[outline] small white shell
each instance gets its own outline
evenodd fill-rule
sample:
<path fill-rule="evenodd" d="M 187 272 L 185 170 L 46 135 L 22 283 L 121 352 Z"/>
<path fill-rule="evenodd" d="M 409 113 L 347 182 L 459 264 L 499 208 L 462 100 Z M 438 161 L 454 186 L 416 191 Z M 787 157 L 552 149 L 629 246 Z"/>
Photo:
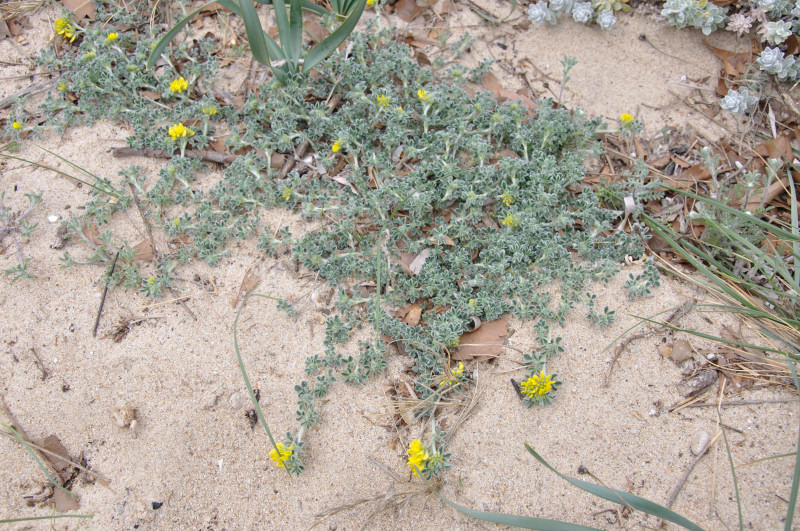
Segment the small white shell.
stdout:
<path fill-rule="evenodd" d="M 698 431 L 694 436 L 692 440 L 691 447 L 691 451 L 696 457 L 704 453 L 711 439 L 710 435 L 705 431 Z"/>

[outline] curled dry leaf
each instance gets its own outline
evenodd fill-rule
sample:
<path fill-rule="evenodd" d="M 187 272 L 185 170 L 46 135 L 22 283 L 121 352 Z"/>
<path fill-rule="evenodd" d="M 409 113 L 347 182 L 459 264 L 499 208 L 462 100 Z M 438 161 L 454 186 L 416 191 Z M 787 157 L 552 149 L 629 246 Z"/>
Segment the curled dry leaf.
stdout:
<path fill-rule="evenodd" d="M 134 252 L 134 259 L 138 261 L 140 260 L 145 261 L 149 261 L 153 259 L 154 253 L 152 246 L 149 240 L 143 240 L 138 243 L 132 248 Z"/>
<path fill-rule="evenodd" d="M 87 18 L 91 21 L 94 21 L 96 17 L 96 10 L 93 0 L 63 0 L 63 4 L 65 8 L 71 11 L 76 19 Z"/>
<path fill-rule="evenodd" d="M 484 323 L 475 331 L 463 333 L 460 339 L 458 348 L 452 353 L 451 358 L 457 361 L 465 361 L 475 359 L 484 360 L 496 357 L 503 353 L 505 341 L 509 334 L 507 319 L 504 317 L 490 322 Z"/>
<path fill-rule="evenodd" d="M 232 300 L 232 307 L 236 308 L 243 298 L 259 284 L 260 280 L 250 267 L 249 267 L 244 276 L 237 294 Z"/>

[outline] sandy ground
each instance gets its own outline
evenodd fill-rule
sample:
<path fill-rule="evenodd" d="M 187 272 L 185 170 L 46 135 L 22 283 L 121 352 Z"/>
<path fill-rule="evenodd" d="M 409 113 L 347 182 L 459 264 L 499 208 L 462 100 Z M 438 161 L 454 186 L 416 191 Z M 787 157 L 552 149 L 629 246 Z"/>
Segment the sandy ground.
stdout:
<path fill-rule="evenodd" d="M 213 282 L 214 294 L 188 282 L 180 287 L 196 320 L 183 308 L 165 299 L 155 306 L 137 293 L 115 290 L 109 294 L 97 339 L 91 333 L 104 282 L 100 268 L 60 269 L 61 251 L 52 249 L 58 225 L 47 217 L 66 218 L 87 201 L 87 191 L 49 172 L 14 161 L 0 164 L 0 188 L 9 207 L 23 208 L 25 192 L 43 191 L 43 201 L 31 218 L 40 225 L 24 248 L 36 279 L 15 282 L 0 275 L 0 390 L 8 409 L 1 420 L 21 426 L 33 440 L 56 434 L 68 451 L 108 478 L 111 483 L 76 481 L 81 513 L 95 514 L 91 520 L 57 520 L 56 529 L 289 529 L 310 527 L 317 512 L 366 498 L 416 489 L 420 480 L 411 481 L 404 450 L 422 427 L 388 429 L 386 388 L 399 382 L 405 360 L 392 354 L 386 374 L 356 389 L 334 384 L 320 424 L 307 434 L 306 472 L 294 479 L 268 461 L 268 437 L 246 417 L 249 404 L 232 346 L 232 301 L 248 267 L 263 281 L 258 291 L 295 300 L 303 310 L 293 319 L 276 310 L 273 301 L 252 300 L 242 315 L 240 342 L 249 373 L 275 435 L 294 429 L 295 386 L 301 379 L 306 355 L 322 351 L 323 328 L 309 295 L 326 287 L 309 275 L 297 275 L 245 242 L 217 268 L 191 263 L 181 275 Z M 477 408 L 451 439 L 452 467 L 440 487 L 447 497 L 474 509 L 559 519 L 600 528 L 618 528 L 615 505 L 581 493 L 537 463 L 522 447 L 527 441 L 559 470 L 575 477 L 580 464 L 606 484 L 664 503 L 695 457 L 689 449 L 698 432 L 716 433 L 718 419 L 714 407 L 666 410 L 682 399 L 680 367 L 661 357 L 657 347 L 685 337 L 699 350 L 714 347 L 708 342 L 660 330 L 631 344 L 618 360 L 607 387 L 603 385 L 613 355 L 602 350 L 641 316 L 652 315 L 703 296 L 688 285 L 666 279 L 650 297 L 629 303 L 620 287 L 635 266 L 627 266 L 613 284 L 593 287 L 600 305 L 617 309 L 617 323 L 603 331 L 589 326 L 581 314 L 557 332 L 567 349 L 547 367 L 565 381 L 553 406 L 524 409 L 508 380 L 521 377 L 518 362 L 534 346 L 532 324 L 512 321 L 515 332 L 506 353 L 493 363 L 468 366 L 481 393 Z M 638 111 L 648 127 L 695 125 L 714 128 L 685 112 L 675 95 L 687 90 L 670 81 L 698 82 L 720 68 L 695 31 L 670 29 L 646 16 L 624 16 L 612 32 L 565 23 L 549 28 L 476 30 L 472 58 L 491 53 L 515 69 L 524 56 L 557 78 L 563 54 L 579 57 L 567 92 L 569 101 L 613 121 L 622 112 Z M 796 449 L 799 405 L 788 402 L 722 408 L 722 416 L 736 465 Z M 720 438 L 690 475 L 673 508 L 710 530 L 737 526 L 736 506 L 727 454 Z M 791 459 L 777 459 L 738 470 L 747 529 L 782 529 L 791 480 Z M 107 149 L 121 144 L 128 131 L 112 124 L 42 134 L 41 145 L 109 178 L 130 164 L 139 164 L 153 177 L 164 161 L 112 159 Z M 47 483 L 33 460 L 15 441 L 0 437 L 0 518 L 52 514 L 47 504 L 29 507 L 24 496 L 37 495 Z M 466 518 L 430 496 L 417 495 L 405 506 L 379 514 L 368 529 L 479 529 L 499 527 Z M 37 15 L 24 44 L 0 41 L 0 55 L 8 62 L 27 61 L 44 42 L 52 9 Z M 321 529 L 358 530 L 376 506 L 374 502 L 334 515 Z M 718 334 L 723 325 L 739 326 L 731 317 L 692 312 L 679 324 Z M 769 387 L 726 396 L 725 400 L 792 399 L 791 390 Z M 28 85 L 31 80 L 7 78 L 27 71 L 24 67 L 3 66 L 0 99 Z M 142 223 L 133 210 L 111 223 L 116 235 L 134 238 Z M 118 343 L 105 336 L 123 319 L 147 318 Z M 273 230 L 288 224 L 296 234 L 303 228 L 285 212 L 273 212 L 266 219 Z M 136 409 L 135 428 L 119 428 L 113 414 L 121 408 Z M 620 524 L 628 528 L 659 527 L 655 519 L 635 513 Z M 60 165 L 27 142 L 19 155 Z M 453 27 L 479 25 L 462 5 Z M 71 241 L 65 249 L 76 257 L 85 256 L 85 248 Z M 47 529 L 50 523 L 23 523 L 9 528 Z M 3 269 L 14 265 L 8 250 L 0 259 Z M 222 174 L 208 171 L 201 179 L 214 183 Z M 508 51 L 485 44 L 503 39 Z M 395 483 L 375 461 L 403 480 Z M 661 51 L 638 39 L 643 32 Z"/>

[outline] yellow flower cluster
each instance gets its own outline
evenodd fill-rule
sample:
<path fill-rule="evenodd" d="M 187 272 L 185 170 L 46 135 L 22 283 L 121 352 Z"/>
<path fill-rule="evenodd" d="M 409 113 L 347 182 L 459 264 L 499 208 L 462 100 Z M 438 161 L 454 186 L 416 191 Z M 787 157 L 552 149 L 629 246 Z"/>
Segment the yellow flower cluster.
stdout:
<path fill-rule="evenodd" d="M 65 83 L 63 82 L 59 82 L 56 88 L 57 88 L 58 91 L 65 91 L 66 89 L 67 88 Z"/>
<path fill-rule="evenodd" d="M 174 93 L 180 93 L 188 89 L 188 83 L 182 76 L 170 82 L 170 90 Z"/>
<path fill-rule="evenodd" d="M 422 89 L 417 90 L 417 95 L 420 100 L 425 103 L 428 103 L 432 101 L 432 95 L 428 94 L 426 90 Z"/>
<path fill-rule="evenodd" d="M 519 219 L 509 212 L 501 222 L 501 224 L 506 226 L 510 228 L 519 225 Z"/>
<path fill-rule="evenodd" d="M 282 191 L 281 196 L 284 201 L 288 201 L 292 196 L 292 192 L 290 188 L 286 187 L 284 187 Z"/>
<path fill-rule="evenodd" d="M 20 130 L 21 128 L 22 127 L 20 122 L 16 121 L 15 120 L 12 124 L 12 128 L 16 130 Z"/>
<path fill-rule="evenodd" d="M 457 377 L 464 373 L 464 367 L 463 362 L 459 362 L 457 367 L 449 371 L 452 377 Z M 452 385 L 459 382 L 458 380 L 447 375 L 445 375 L 439 385 Z"/>
<path fill-rule="evenodd" d="M 186 138 L 190 137 L 194 135 L 194 131 L 188 128 L 181 123 L 173 125 L 169 127 L 168 133 L 172 140 L 175 141 L 181 138 Z"/>
<path fill-rule="evenodd" d="M 69 42 L 73 42 L 77 35 L 69 19 L 65 19 L 59 18 L 54 23 L 54 29 L 57 34 L 62 36 L 65 40 L 69 40 Z"/>
<path fill-rule="evenodd" d="M 538 397 L 543 397 L 552 389 L 555 382 L 551 379 L 551 375 L 546 375 L 542 369 L 539 375 L 535 374 L 525 381 L 520 383 L 521 392 L 526 397 L 530 399 Z"/>
<path fill-rule="evenodd" d="M 112 32 L 107 35 L 107 40 L 110 42 L 112 42 L 118 39 L 118 33 L 116 32 Z"/>
<path fill-rule="evenodd" d="M 216 114 L 217 110 L 215 106 L 211 105 L 212 106 L 203 106 L 202 108 L 202 112 L 208 116 L 212 116 Z"/>
<path fill-rule="evenodd" d="M 341 148 L 339 141 L 337 140 L 332 144 L 331 149 L 332 152 L 335 153 L 339 152 Z"/>
<path fill-rule="evenodd" d="M 269 456 L 271 460 L 275 462 L 277 466 L 281 468 L 285 466 L 284 462 L 288 460 L 292 456 L 293 452 L 293 445 L 290 445 L 287 449 L 283 443 L 277 443 L 277 451 L 274 447 L 269 453 Z"/>
<path fill-rule="evenodd" d="M 515 202 L 515 197 L 514 199 L 513 195 L 508 192 L 504 192 L 500 197 L 501 201 L 507 206 L 509 206 Z"/>
<path fill-rule="evenodd" d="M 424 470 L 427 463 L 430 457 L 427 451 L 419 439 L 414 439 L 409 445 L 407 452 L 409 456 L 408 464 L 412 469 L 415 476 L 419 476 L 417 470 L 421 471 Z"/>
<path fill-rule="evenodd" d="M 390 105 L 389 97 L 385 95 L 381 95 L 377 96 L 376 100 L 379 106 L 386 107 Z"/>
<path fill-rule="evenodd" d="M 623 113 L 620 118 L 621 123 L 625 125 L 629 125 L 633 122 L 634 118 L 631 114 L 627 113 Z"/>

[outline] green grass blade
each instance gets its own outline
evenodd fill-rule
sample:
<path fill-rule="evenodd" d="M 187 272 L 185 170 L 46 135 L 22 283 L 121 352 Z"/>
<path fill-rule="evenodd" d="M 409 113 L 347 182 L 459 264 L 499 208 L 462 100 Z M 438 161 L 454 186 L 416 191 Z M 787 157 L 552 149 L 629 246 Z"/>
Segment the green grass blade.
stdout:
<path fill-rule="evenodd" d="M 341 43 L 345 41 L 355 28 L 363 12 L 366 5 L 366 0 L 359 0 L 352 12 L 338 28 L 310 51 L 304 60 L 303 72 L 308 72 L 323 60 L 335 51 Z"/>
<path fill-rule="evenodd" d="M 240 13 L 244 23 L 248 41 L 253 57 L 259 62 L 266 65 L 271 65 L 271 61 L 265 38 L 265 34 L 262 27 L 256 10 L 251 0 L 239 0 L 238 5 L 240 9 Z M 226 7 L 237 0 L 223 0 L 220 4 Z M 281 43 L 284 37 L 281 32 Z"/>
<path fill-rule="evenodd" d="M 217 1 L 215 0 L 211 0 L 193 11 L 169 30 L 156 44 L 147 60 L 146 67 L 148 70 L 152 69 L 158 59 L 169 44 L 188 23 L 199 13 L 204 9 Z"/>
<path fill-rule="evenodd" d="M 722 202 L 706 197 L 695 194 L 691 192 L 667 186 L 663 186 L 664 189 L 692 198 L 702 203 L 705 203 L 736 216 L 748 216 L 748 220 L 757 226 L 765 230 L 773 232 L 778 237 L 791 240 L 796 237 L 791 232 L 780 228 L 770 223 L 764 221 L 754 216 L 749 216 L 740 210 L 732 207 Z"/>
<path fill-rule="evenodd" d="M 37 167 L 51 171 L 85 185 L 98 193 L 106 194 L 121 200 L 123 196 L 122 192 L 118 191 L 112 187 L 107 188 L 98 186 L 55 168 L 19 157 L 4 153 L 0 153 L 0 157 L 13 159 L 30 164 Z"/>
<path fill-rule="evenodd" d="M 56 487 L 64 492 L 77 501 L 79 497 L 68 489 L 61 485 L 62 484 L 54 479 L 39 458 L 35 451 L 30 446 L 26 440 L 12 427 L 0 421 L 0 426 L 11 432 L 14 436 L 31 456 L 35 461 L 40 469 L 51 483 Z"/>
<path fill-rule="evenodd" d="M 444 502 L 458 511 L 466 515 L 479 520 L 527 529 L 533 529 L 543 531 L 598 531 L 597 528 L 588 527 L 555 520 L 546 519 L 508 514 L 474 510 L 460 505 L 446 498 L 425 479 L 423 474 L 414 466 L 417 473 L 427 486 L 432 491 Z"/>
<path fill-rule="evenodd" d="M 290 0 L 289 25 L 289 39 L 287 43 L 282 42 L 286 49 L 287 55 L 295 69 L 299 63 L 300 54 L 302 50 L 303 24 L 303 18 L 301 4 L 301 0 Z"/>
<path fill-rule="evenodd" d="M 789 355 L 794 358 L 794 356 L 787 353 L 785 351 L 764 346 L 724 339 L 719 337 L 694 330 L 677 327 L 668 323 L 656 321 L 648 318 L 633 315 L 631 316 L 669 329 L 674 331 L 687 333 L 693 335 L 716 342 L 718 342 L 744 348 L 750 348 L 778 354 L 784 356 Z"/>
<path fill-rule="evenodd" d="M 626 505 L 632 508 L 676 524 L 693 531 L 703 531 L 703 529 L 686 518 L 660 505 L 638 496 L 615 489 L 610 489 L 606 487 L 573 478 L 560 473 L 548 463 L 531 447 L 525 442 L 525 448 L 542 464 L 565 480 L 584 491 L 612 502 Z"/>
<path fill-rule="evenodd" d="M 797 193 L 793 177 L 787 169 L 790 190 L 791 214 L 791 231 L 794 236 L 792 247 L 794 256 L 800 256 L 800 224 L 798 220 Z M 795 263 L 794 281 L 796 285 L 800 285 L 800 268 Z M 799 169 L 793 166 L 797 172 Z"/>
<path fill-rule="evenodd" d="M 94 514 L 61 514 L 59 515 L 37 516 L 4 519 L 0 519 L 0 524 L 22 522 L 40 520 L 51 520 L 63 518 L 93 518 Z"/>
<path fill-rule="evenodd" d="M 784 527 L 785 531 L 791 531 L 796 506 L 798 498 L 798 492 L 800 489 L 800 451 L 795 452 L 795 464 L 793 474 L 792 485 L 788 502 L 788 508 Z M 800 385 L 794 364 L 788 357 L 786 361 L 792 374 L 793 381 L 796 389 L 800 389 Z M 800 429 L 798 432 L 798 450 L 800 450 Z"/>
<path fill-rule="evenodd" d="M 252 402 L 258 418 L 264 429 L 275 451 L 280 455 L 280 451 L 268 425 L 262 410 L 258 401 L 247 373 L 245 367 L 238 342 L 238 321 L 247 301 L 251 297 L 262 297 L 272 300 L 279 301 L 280 299 L 261 294 L 252 293 L 252 291 L 247 293 L 238 310 L 234 322 L 233 329 L 234 349 L 246 388 Z M 287 468 L 287 473 L 291 474 Z"/>
<path fill-rule="evenodd" d="M 311 12 L 319 16 L 323 16 L 329 13 L 327 9 L 320 5 L 312 2 L 309 0 L 302 0 L 302 8 L 307 11 Z M 273 6 L 272 0 L 255 0 L 260 4 Z"/>
<path fill-rule="evenodd" d="M 725 444 L 731 470 L 734 485 L 737 508 L 739 526 L 739 530 L 743 531 L 744 527 L 743 522 L 743 516 L 741 502 L 741 498 L 739 490 L 738 482 L 729 443 L 724 427 L 722 424 L 721 416 L 719 410 L 717 410 L 717 414 L 720 424 L 720 429 L 722 433 Z"/>

